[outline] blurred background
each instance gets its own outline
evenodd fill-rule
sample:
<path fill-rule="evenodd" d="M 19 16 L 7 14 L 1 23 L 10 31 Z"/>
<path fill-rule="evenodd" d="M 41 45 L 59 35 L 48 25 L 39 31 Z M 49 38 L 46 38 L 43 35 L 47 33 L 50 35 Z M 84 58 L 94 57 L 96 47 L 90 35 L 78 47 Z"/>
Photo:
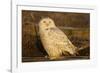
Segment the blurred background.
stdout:
<path fill-rule="evenodd" d="M 40 11 L 36 11 L 22 10 L 22 61 L 24 62 L 41 61 L 47 61 L 50 59 L 45 58 L 45 54 L 46 56 L 47 54 L 44 49 L 42 45 L 41 41 L 39 37 L 38 30 L 38 24 L 41 19 L 45 17 L 49 17 L 53 19 L 55 22 L 56 26 L 62 30 L 68 37 L 74 45 L 80 48 L 81 47 L 85 47 L 83 46 L 88 45 L 87 47 L 79 51 L 79 55 L 75 57 L 64 58 L 64 60 L 69 59 L 89 59 L 90 53 L 90 48 L 89 44 L 90 38 L 90 14 L 88 13 L 80 13 L 64 12 L 52 12 Z"/>

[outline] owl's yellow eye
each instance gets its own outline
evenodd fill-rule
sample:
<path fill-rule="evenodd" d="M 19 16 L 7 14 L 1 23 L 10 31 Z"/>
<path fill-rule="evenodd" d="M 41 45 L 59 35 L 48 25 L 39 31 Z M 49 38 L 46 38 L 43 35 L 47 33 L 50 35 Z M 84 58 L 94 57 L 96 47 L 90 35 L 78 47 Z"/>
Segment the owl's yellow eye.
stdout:
<path fill-rule="evenodd" d="M 48 22 L 51 23 L 51 21 Z"/>
<path fill-rule="evenodd" d="M 46 21 L 43 21 L 43 23 L 46 23 Z"/>

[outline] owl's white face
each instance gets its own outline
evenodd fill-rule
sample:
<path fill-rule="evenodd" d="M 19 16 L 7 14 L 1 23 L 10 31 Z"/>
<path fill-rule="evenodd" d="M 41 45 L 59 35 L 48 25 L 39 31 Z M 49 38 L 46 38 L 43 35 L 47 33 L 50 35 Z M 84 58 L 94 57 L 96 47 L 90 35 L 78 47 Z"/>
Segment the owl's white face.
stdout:
<path fill-rule="evenodd" d="M 48 18 L 46 18 L 42 19 L 39 23 L 39 28 L 44 29 L 54 27 L 56 27 L 54 21 L 52 19 Z"/>

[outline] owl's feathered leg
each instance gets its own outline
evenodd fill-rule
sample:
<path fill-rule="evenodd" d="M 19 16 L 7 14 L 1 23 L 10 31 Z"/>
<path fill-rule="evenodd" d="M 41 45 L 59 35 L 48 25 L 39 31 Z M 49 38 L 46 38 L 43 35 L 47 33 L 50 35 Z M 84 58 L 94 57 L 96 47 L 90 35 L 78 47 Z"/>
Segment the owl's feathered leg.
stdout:
<path fill-rule="evenodd" d="M 55 60 L 59 58 L 60 57 L 56 58 L 58 57 L 49 57 L 50 60 Z"/>
<path fill-rule="evenodd" d="M 56 60 L 60 59 L 61 55 L 57 55 L 53 56 L 48 56 L 50 60 Z"/>

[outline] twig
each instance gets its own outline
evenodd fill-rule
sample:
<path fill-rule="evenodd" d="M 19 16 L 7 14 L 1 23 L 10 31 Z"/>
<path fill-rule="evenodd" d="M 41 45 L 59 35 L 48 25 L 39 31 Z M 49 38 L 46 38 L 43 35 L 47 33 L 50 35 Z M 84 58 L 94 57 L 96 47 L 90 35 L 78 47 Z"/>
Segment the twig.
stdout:
<path fill-rule="evenodd" d="M 39 37 L 38 39 L 38 32 L 36 24 L 34 24 L 34 28 L 36 33 L 36 38 L 38 42 Z M 34 19 L 32 12 L 30 15 L 31 15 L 32 19 Z"/>
<path fill-rule="evenodd" d="M 80 47 L 78 51 L 80 51 L 89 47 L 89 44 L 85 45 L 81 47 Z"/>

